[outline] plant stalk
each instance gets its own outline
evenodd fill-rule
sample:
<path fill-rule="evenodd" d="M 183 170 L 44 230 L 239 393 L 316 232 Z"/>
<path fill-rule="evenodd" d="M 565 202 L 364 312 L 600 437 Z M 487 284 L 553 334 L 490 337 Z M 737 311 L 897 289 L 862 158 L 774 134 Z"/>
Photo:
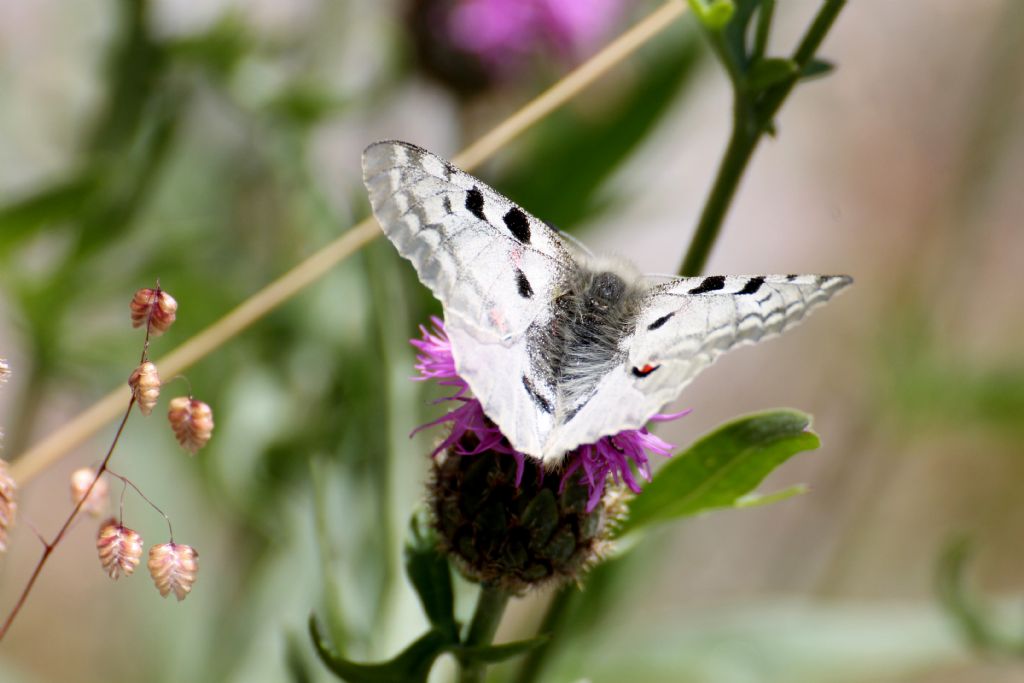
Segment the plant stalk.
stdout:
<path fill-rule="evenodd" d="M 716 50 L 728 71 L 734 86 L 734 105 L 732 130 L 729 142 L 685 257 L 679 271 L 680 276 L 697 276 L 704 270 L 711 251 L 720 233 L 723 222 L 741 179 L 761 137 L 770 130 L 775 116 L 799 79 L 799 75 L 811 61 L 847 0 L 825 0 L 791 58 L 797 67 L 797 75 L 765 91 L 755 101 L 751 101 L 742 78 L 738 83 L 731 69 L 731 64 L 720 50 Z M 718 44 L 713 37 L 712 46 Z"/>
<path fill-rule="evenodd" d="M 496 587 L 483 583 L 472 620 L 462 645 L 469 647 L 489 645 L 493 639 L 510 597 L 509 593 Z M 482 683 L 486 672 L 486 664 L 479 662 L 466 663 L 462 662 L 460 674 L 458 679 L 458 683 Z"/>

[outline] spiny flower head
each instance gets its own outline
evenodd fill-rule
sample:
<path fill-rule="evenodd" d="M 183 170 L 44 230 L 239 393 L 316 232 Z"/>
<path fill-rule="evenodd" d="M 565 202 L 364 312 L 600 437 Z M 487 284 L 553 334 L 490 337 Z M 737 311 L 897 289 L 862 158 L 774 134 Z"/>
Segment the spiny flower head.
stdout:
<path fill-rule="evenodd" d="M 458 94 L 473 95 L 501 82 L 513 82 L 538 65 L 556 61 L 572 63 L 578 61 L 605 39 L 622 14 L 623 0 L 406 0 L 408 6 L 407 21 L 416 53 L 416 62 L 422 69 Z"/>
<path fill-rule="evenodd" d="M 435 380 L 439 385 L 454 388 L 456 392 L 445 399 L 459 402 L 459 406 L 437 420 L 422 426 L 417 430 L 443 423 L 452 423 L 452 433 L 433 451 L 432 456 L 453 446 L 459 455 L 473 455 L 487 451 L 507 454 L 517 461 L 517 482 L 522 480 L 523 464 L 528 456 L 514 449 L 498 428 L 484 413 L 479 401 L 469 396 L 469 386 L 457 373 L 450 343 L 441 320 L 433 317 L 433 330 L 420 326 L 421 338 L 409 342 L 419 350 L 415 367 L 420 375 L 415 380 Z M 634 468 L 646 480 L 650 480 L 649 452 L 669 457 L 674 446 L 649 432 L 645 427 L 600 438 L 596 443 L 581 446 L 566 456 L 561 476 L 560 491 L 577 472 L 588 487 L 587 512 L 593 510 L 600 501 L 609 478 L 616 484 L 621 483 L 637 494 L 642 490 L 633 472 Z M 651 419 L 655 422 L 674 420 L 690 412 L 685 411 L 673 414 L 656 415 Z M 463 436 L 471 432 L 476 437 L 469 452 L 461 445 Z"/>
<path fill-rule="evenodd" d="M 498 71 L 508 71 L 536 54 L 552 53 L 558 57 L 572 59 L 604 37 L 617 19 L 622 0 L 460 0 L 455 2 L 448 18 L 448 31 L 456 45 Z"/>
<path fill-rule="evenodd" d="M 516 450 L 484 412 L 479 401 L 471 396 L 468 384 L 458 375 L 443 323 L 434 317 L 432 330 L 421 326 L 421 338 L 410 341 L 420 352 L 417 357 L 418 380 L 432 380 L 455 391 L 445 399 L 458 403 L 457 407 L 437 420 L 421 427 L 451 423 L 451 431 L 432 453 L 434 464 L 429 499 L 441 545 L 468 579 L 518 592 L 553 582 L 574 581 L 603 556 L 609 546 L 610 530 L 624 512 L 623 494 L 622 484 L 638 493 L 640 488 L 633 471 L 649 479 L 648 451 L 669 456 L 672 446 L 644 429 L 624 431 L 578 448 L 567 455 L 560 473 L 548 472 L 541 463 Z M 659 416 L 670 420 L 679 415 Z"/>

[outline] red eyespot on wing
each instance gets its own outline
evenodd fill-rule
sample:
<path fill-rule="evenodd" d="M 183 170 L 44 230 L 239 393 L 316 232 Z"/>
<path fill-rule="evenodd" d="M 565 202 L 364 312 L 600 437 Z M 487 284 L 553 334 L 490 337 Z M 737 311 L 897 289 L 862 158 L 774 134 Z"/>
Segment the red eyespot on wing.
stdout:
<path fill-rule="evenodd" d="M 645 377 L 649 375 L 660 367 L 659 365 L 653 365 L 648 363 L 641 368 L 632 367 L 632 374 L 636 377 L 641 378 Z"/>

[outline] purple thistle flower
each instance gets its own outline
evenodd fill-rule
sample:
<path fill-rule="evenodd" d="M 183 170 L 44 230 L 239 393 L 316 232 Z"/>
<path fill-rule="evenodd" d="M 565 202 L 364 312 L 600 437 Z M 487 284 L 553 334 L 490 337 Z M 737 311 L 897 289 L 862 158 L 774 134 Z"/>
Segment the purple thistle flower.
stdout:
<path fill-rule="evenodd" d="M 417 381 L 436 380 L 439 385 L 456 388 L 455 393 L 438 401 L 459 401 L 459 406 L 438 419 L 417 428 L 413 433 L 438 424 L 452 423 L 451 433 L 431 453 L 432 457 L 449 448 L 457 455 L 472 456 L 488 451 L 512 456 L 517 462 L 516 486 L 520 486 L 527 456 L 512 447 L 496 425 L 486 417 L 479 401 L 469 395 L 469 385 L 457 374 L 449 340 L 442 319 L 431 317 L 433 329 L 420 325 L 421 338 L 409 340 L 419 351 L 415 367 L 420 374 L 412 379 Z M 624 484 L 635 493 L 640 493 L 641 488 L 633 473 L 634 468 L 648 482 L 651 477 L 648 451 L 669 457 L 674 446 L 643 428 L 639 428 L 600 438 L 596 443 L 582 445 L 567 455 L 558 492 L 563 491 L 573 475 L 578 474 L 587 486 L 589 493 L 586 511 L 591 512 L 602 498 L 609 477 L 617 484 Z M 687 410 L 676 413 L 656 415 L 650 419 L 656 422 L 673 420 L 691 412 Z M 467 448 L 463 439 L 469 433 L 476 438 L 468 440 L 474 446 Z"/>
<path fill-rule="evenodd" d="M 456 0 L 448 17 L 447 28 L 453 43 L 497 71 L 509 71 L 532 54 L 540 52 L 553 52 L 560 57 L 571 60 L 578 57 L 605 37 L 620 15 L 621 0 Z"/>

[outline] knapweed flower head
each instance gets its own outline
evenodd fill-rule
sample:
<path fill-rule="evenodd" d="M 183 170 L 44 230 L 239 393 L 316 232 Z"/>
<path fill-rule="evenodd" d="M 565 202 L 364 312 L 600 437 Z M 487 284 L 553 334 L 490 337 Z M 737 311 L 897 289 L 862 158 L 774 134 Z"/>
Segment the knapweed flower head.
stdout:
<path fill-rule="evenodd" d="M 419 351 L 415 368 L 419 374 L 416 380 L 435 380 L 439 385 L 455 389 L 455 393 L 445 399 L 460 403 L 459 407 L 419 429 L 444 423 L 452 423 L 452 433 L 434 450 L 434 455 L 452 447 L 461 455 L 473 455 L 487 451 L 506 454 L 514 458 L 517 464 L 516 482 L 521 483 L 527 456 L 512 447 L 496 425 L 487 418 L 479 401 L 469 395 L 469 386 L 457 373 L 450 343 L 441 320 L 435 317 L 432 321 L 433 329 L 420 326 L 421 338 L 410 341 Z M 674 446 L 649 432 L 645 427 L 601 438 L 596 443 L 583 445 L 567 455 L 561 475 L 560 490 L 564 490 L 569 481 L 578 475 L 588 488 L 587 511 L 592 511 L 598 504 L 609 481 L 624 484 L 635 493 L 640 493 L 641 488 L 634 474 L 634 469 L 646 480 L 650 480 L 649 452 L 669 457 Z M 458 446 L 466 433 L 473 433 L 475 444 L 469 452 Z M 653 416 L 655 422 L 673 420 L 690 412 Z"/>
<path fill-rule="evenodd" d="M 604 555 L 613 522 L 623 514 L 622 485 L 637 493 L 641 490 L 635 473 L 650 478 L 648 452 L 669 456 L 672 446 L 644 429 L 628 430 L 580 447 L 568 454 L 559 472 L 548 472 L 538 461 L 516 450 L 484 412 L 479 401 L 471 396 L 468 384 L 458 375 L 443 323 L 434 317 L 432 330 L 421 326 L 421 338 L 410 341 L 418 350 L 416 380 L 433 380 L 453 392 L 441 401 L 455 401 L 458 406 L 437 420 L 420 428 L 449 423 L 452 429 L 431 454 L 435 459 L 429 498 L 441 543 L 468 579 L 498 585 L 514 593 L 552 581 L 577 580 L 586 569 Z M 669 420 L 680 415 L 658 416 Z"/>
<path fill-rule="evenodd" d="M 448 30 L 452 39 L 460 48 L 482 60 L 486 64 L 500 70 L 514 68 L 515 64 L 538 54 L 553 54 L 558 57 L 574 59 L 606 36 L 618 17 L 622 0 L 461 0 L 454 4 L 448 18 Z"/>
<path fill-rule="evenodd" d="M 459 93 L 476 93 L 497 82 L 509 82 L 532 67 L 554 60 L 571 63 L 579 61 L 606 39 L 621 15 L 623 0 L 409 0 L 409 24 L 420 66 L 428 73 Z"/>

